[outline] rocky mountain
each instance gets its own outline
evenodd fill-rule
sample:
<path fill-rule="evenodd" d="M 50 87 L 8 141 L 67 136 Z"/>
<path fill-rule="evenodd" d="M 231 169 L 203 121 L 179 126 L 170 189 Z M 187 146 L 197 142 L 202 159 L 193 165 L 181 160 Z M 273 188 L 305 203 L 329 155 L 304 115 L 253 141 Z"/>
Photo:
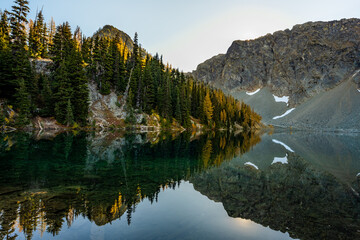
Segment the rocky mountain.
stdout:
<path fill-rule="evenodd" d="M 122 31 L 118 29 L 111 25 L 105 25 L 105 26 L 101 28 L 96 32 L 94 33 L 93 37 L 108 37 L 113 38 L 117 36 L 115 35 L 119 35 L 121 40 L 131 52 L 133 50 L 133 46 L 134 44 L 132 39 L 129 35 Z"/>
<path fill-rule="evenodd" d="M 249 103 L 254 109 L 262 115 L 265 123 L 282 126 L 290 126 L 300 128 L 320 128 L 326 130 L 360 130 L 360 75 L 358 71 L 360 67 L 360 19 L 343 19 L 339 21 L 323 22 L 310 22 L 295 26 L 290 30 L 279 31 L 254 40 L 240 41 L 234 41 L 226 53 L 218 55 L 200 64 L 193 73 L 194 77 L 209 84 L 220 88 Z M 286 117 L 280 117 L 286 113 Z"/>

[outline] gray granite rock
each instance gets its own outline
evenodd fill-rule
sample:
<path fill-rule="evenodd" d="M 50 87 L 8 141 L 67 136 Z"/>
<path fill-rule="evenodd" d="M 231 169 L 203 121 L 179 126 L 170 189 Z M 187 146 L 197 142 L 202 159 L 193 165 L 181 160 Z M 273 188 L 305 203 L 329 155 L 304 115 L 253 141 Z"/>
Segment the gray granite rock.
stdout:
<path fill-rule="evenodd" d="M 295 26 L 290 30 L 279 31 L 254 40 L 244 41 L 234 41 L 225 55 L 219 55 L 212 58 L 199 65 L 193 74 L 197 79 L 227 91 L 252 90 L 263 87 L 267 87 L 275 94 L 279 96 L 290 95 L 290 106 L 295 106 L 316 95 L 329 89 L 333 88 L 360 68 L 360 19 L 343 19 L 339 21 L 323 22 L 310 22 Z M 357 76 L 352 80 L 359 85 L 360 78 Z"/>

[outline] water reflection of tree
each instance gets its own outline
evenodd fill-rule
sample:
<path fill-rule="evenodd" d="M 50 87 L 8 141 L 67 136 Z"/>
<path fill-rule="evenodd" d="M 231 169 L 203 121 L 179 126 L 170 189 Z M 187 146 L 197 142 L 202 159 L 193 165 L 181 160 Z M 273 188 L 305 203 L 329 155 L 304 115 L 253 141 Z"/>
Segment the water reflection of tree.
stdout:
<path fill-rule="evenodd" d="M 8 238 L 15 237 L 14 232 L 15 225 L 24 233 L 27 239 L 31 239 L 34 231 L 38 229 L 42 234 L 45 230 L 55 236 L 59 233 L 65 221 L 69 227 L 78 216 L 86 217 L 100 226 L 109 223 L 125 215 L 129 224 L 137 205 L 146 197 L 151 202 L 157 201 L 159 193 L 167 188 L 176 188 L 182 180 L 186 180 L 193 175 L 209 167 L 218 166 L 223 162 L 247 151 L 255 144 L 260 141 L 259 137 L 254 136 L 249 133 L 235 136 L 225 132 L 205 135 L 191 142 L 189 133 L 182 134 L 176 137 L 164 134 L 158 136 L 157 141 L 144 135 L 114 135 L 98 138 L 85 133 L 75 135 L 67 133 L 59 135 L 52 140 L 34 140 L 26 134 L 18 134 L 2 138 L 0 145 L 0 165 L 5 167 L 0 170 L 0 238 Z M 10 149 L 8 141 L 12 142 Z"/>
<path fill-rule="evenodd" d="M 260 135 L 256 135 L 250 132 L 238 134 L 237 136 L 225 133 L 217 132 L 218 133 L 213 133 L 207 136 L 207 138 L 203 145 L 201 156 L 203 168 L 207 168 L 213 166 L 220 166 L 224 161 L 233 159 L 235 157 L 243 154 L 251 149 L 251 147 L 255 145 L 261 141 Z"/>

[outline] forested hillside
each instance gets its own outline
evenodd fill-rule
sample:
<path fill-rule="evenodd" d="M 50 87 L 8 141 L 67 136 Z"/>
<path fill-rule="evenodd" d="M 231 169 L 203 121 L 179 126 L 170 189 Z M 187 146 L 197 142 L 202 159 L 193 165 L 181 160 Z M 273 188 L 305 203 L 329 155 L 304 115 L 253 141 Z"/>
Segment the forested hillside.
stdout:
<path fill-rule="evenodd" d="M 169 122 L 175 121 L 187 129 L 191 127 L 191 116 L 198 119 L 204 124 L 211 128 L 227 128 L 237 124 L 247 129 L 260 123 L 261 117 L 257 114 L 247 105 L 225 94 L 220 90 L 215 89 L 194 80 L 168 64 L 164 64 L 161 57 L 157 55 L 153 56 L 146 52 L 138 42 L 138 37 L 136 33 L 133 42 L 125 41 L 122 32 L 110 26 L 100 30 L 92 37 L 85 37 L 78 26 L 73 32 L 68 22 L 62 23 L 56 27 L 53 20 L 46 24 L 42 11 L 38 12 L 35 20 L 28 20 L 27 15 L 29 11 L 27 0 L 15 0 L 11 11 L 5 11 L 1 13 L 0 29 L 0 96 L 1 100 L 0 125 L 4 124 L 18 126 L 23 126 L 29 124 L 31 118 L 36 116 L 47 117 L 55 117 L 58 122 L 67 126 L 79 125 L 83 126 L 90 125 L 89 118 L 89 83 L 95 83 L 99 92 L 103 95 L 107 95 L 114 91 L 118 96 L 118 106 L 126 111 L 128 123 L 135 124 L 134 115 L 141 113 L 157 113 Z M 35 63 L 40 59 L 51 59 L 49 73 L 35 71 Z M 117 34 L 109 34 L 109 30 Z"/>

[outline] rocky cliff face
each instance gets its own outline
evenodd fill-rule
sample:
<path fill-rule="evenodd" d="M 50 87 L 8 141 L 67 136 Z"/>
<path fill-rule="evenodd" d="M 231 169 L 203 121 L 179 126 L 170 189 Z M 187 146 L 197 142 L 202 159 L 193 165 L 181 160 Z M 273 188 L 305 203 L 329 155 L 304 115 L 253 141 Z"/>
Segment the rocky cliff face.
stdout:
<path fill-rule="evenodd" d="M 88 85 L 89 95 L 89 123 L 94 127 L 102 129 L 110 127 L 125 127 L 126 112 L 122 106 L 120 106 L 122 95 L 117 95 L 113 90 L 107 95 L 102 95 L 96 85 L 93 81 L 89 81 Z M 43 130 L 63 130 L 64 126 L 62 126 L 53 118 L 45 118 L 37 117 L 32 120 L 32 128 Z M 136 124 L 142 124 L 144 117 L 149 126 L 141 126 L 141 130 L 148 131 L 153 130 L 160 131 L 160 120 L 157 116 L 144 114 L 135 114 Z M 50 69 L 53 63 L 52 59 L 32 59 L 31 61 L 36 73 L 50 75 Z"/>
<path fill-rule="evenodd" d="M 219 55 L 199 65 L 193 74 L 197 79 L 229 91 L 252 90 L 259 88 L 268 87 L 271 92 L 279 96 L 290 96 L 290 106 L 299 104 L 319 93 L 335 87 L 344 79 L 354 73 L 356 69 L 360 68 L 360 19 L 344 19 L 339 21 L 323 22 L 311 22 L 295 26 L 290 30 L 279 31 L 254 40 L 244 41 L 234 41 L 225 55 Z M 359 84 L 359 78 L 354 78 L 355 83 Z"/>

